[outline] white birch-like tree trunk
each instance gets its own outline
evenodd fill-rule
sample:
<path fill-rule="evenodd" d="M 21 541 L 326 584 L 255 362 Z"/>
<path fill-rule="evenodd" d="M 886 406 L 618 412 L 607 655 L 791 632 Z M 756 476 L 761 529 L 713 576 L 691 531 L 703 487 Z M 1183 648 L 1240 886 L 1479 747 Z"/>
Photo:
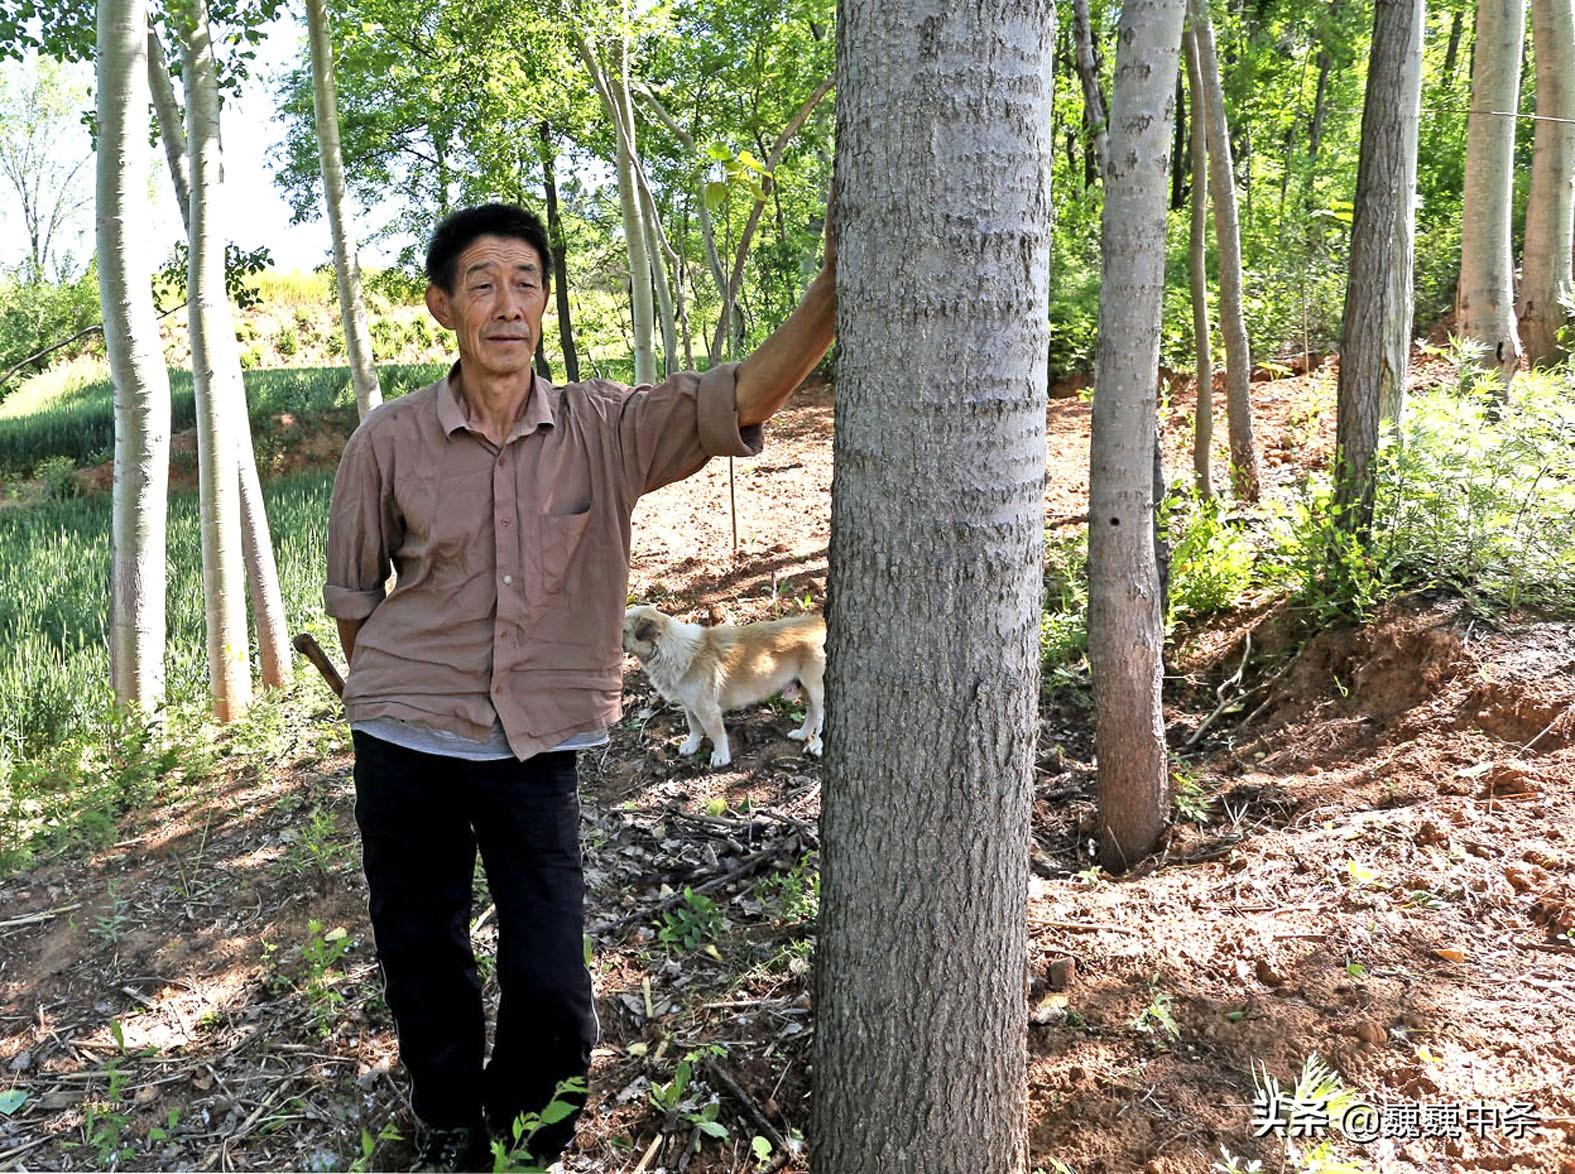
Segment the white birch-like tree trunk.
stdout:
<path fill-rule="evenodd" d="M 114 389 L 115 435 L 109 642 L 112 685 L 116 698 L 151 716 L 165 695 L 167 493 L 171 410 L 169 384 L 151 291 L 153 260 L 144 228 L 149 155 L 145 121 L 149 102 L 147 55 L 150 36 L 146 0 L 99 4 L 97 15 L 97 121 L 96 250 L 105 342 Z"/>
<path fill-rule="evenodd" d="M 360 419 L 382 402 L 379 382 L 368 325 L 352 218 L 347 205 L 345 173 L 342 161 L 333 69 L 333 54 L 326 0 L 305 0 L 313 81 L 313 101 L 326 208 L 332 236 L 337 287 L 349 365 Z"/>
<path fill-rule="evenodd" d="M 818 956 L 812 1168 L 838 1174 L 1019 1174 L 1026 1169 L 1026 913 L 1029 831 L 1040 669 L 1054 6 L 1051 0 L 996 0 L 956 7 L 875 0 L 844 0 L 839 13 L 836 203 L 839 364 L 830 560 L 827 765 Z"/>
<path fill-rule="evenodd" d="M 1512 249 L 1513 155 L 1525 21 L 1524 0 L 1478 0 L 1464 186 L 1461 271 L 1456 304 L 1456 329 L 1461 336 L 1477 342 L 1483 349 L 1482 364 L 1499 372 L 1507 388 L 1522 354 L 1515 314 Z"/>
<path fill-rule="evenodd" d="M 1342 525 L 1364 536 L 1370 529 L 1374 496 L 1372 468 L 1382 421 L 1398 424 L 1402 408 L 1411 334 L 1414 221 L 1425 12 L 1423 0 L 1375 0 L 1374 30 L 1361 132 L 1361 149 L 1354 208 L 1348 282 L 1341 342 L 1337 404 L 1336 502 Z"/>
<path fill-rule="evenodd" d="M 706 171 L 702 170 L 699 175 L 697 190 L 696 212 L 708 266 L 720 302 L 725 305 L 727 297 L 727 281 L 716 246 L 714 230 L 706 194 L 708 182 Z M 698 158 L 699 152 L 694 138 L 679 124 L 654 95 L 643 88 L 637 93 L 684 147 Z M 712 364 L 721 361 L 721 354 L 711 345 L 710 360 Z"/>
<path fill-rule="evenodd" d="M 1156 849 L 1168 815 L 1168 762 L 1161 705 L 1163 618 L 1153 533 L 1156 507 L 1153 465 L 1156 436 L 1156 396 L 1164 278 L 1168 175 L 1181 28 L 1187 0 L 1136 0 L 1123 6 L 1118 29 L 1101 245 L 1103 259 L 1092 427 L 1089 517 L 1090 589 L 1088 639 L 1094 698 L 1101 864 L 1110 872 L 1122 872 Z M 1207 86 L 1207 57 L 1201 62 Z"/>
<path fill-rule="evenodd" d="M 156 30 L 150 26 L 148 31 L 146 65 L 156 118 L 170 176 L 184 226 L 189 222 L 190 189 L 186 142 L 183 127 L 184 117 L 176 96 L 163 44 Z"/>
<path fill-rule="evenodd" d="M 235 348 L 224 281 L 224 238 L 215 221 L 221 178 L 217 78 L 204 1 L 200 0 L 182 45 L 191 182 L 188 315 L 197 421 L 200 523 L 209 679 L 215 714 L 222 721 L 234 720 L 251 701 L 240 507 L 240 481 L 229 399 L 233 396 L 223 376 L 228 366 L 226 350 Z"/>
<path fill-rule="evenodd" d="M 1558 333 L 1575 315 L 1575 283 L 1572 279 L 1572 250 L 1575 233 L 1575 0 L 1532 0 L 1531 7 L 1536 69 L 1536 110 L 1539 117 L 1535 127 L 1533 161 L 1527 210 L 1521 288 L 1517 311 L 1522 339 L 1529 361 L 1536 366 L 1559 361 Z"/>
<path fill-rule="evenodd" d="M 1256 501 L 1260 493 L 1261 465 L 1254 434 L 1250 393 L 1252 362 L 1245 320 L 1240 237 L 1231 143 L 1208 0 L 1191 0 L 1192 27 L 1198 50 L 1202 84 L 1199 100 L 1194 101 L 1194 118 L 1203 116 L 1206 127 L 1219 273 L 1219 304 L 1220 326 L 1226 353 L 1226 404 L 1231 460 L 1231 477 L 1237 496 L 1247 501 Z"/>
<path fill-rule="evenodd" d="M 1207 259 L 1208 175 L 1202 80 L 1195 35 L 1190 27 L 1184 32 L 1183 41 L 1193 113 L 1190 123 L 1190 162 L 1192 181 L 1189 248 L 1189 276 L 1197 375 L 1193 456 L 1195 486 L 1201 498 L 1213 497 L 1211 458 L 1213 435 L 1213 376 L 1208 298 Z M 1181 161 L 1175 160 L 1171 165 L 1179 167 Z"/>

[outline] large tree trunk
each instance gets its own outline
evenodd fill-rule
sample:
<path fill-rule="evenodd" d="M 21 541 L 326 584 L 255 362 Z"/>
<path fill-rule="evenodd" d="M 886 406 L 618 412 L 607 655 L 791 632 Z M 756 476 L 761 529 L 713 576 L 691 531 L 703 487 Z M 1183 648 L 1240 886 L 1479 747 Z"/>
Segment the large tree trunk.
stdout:
<path fill-rule="evenodd" d="M 164 147 L 167 165 L 184 225 L 189 228 L 190 187 L 186 143 L 183 127 L 184 117 L 176 96 L 162 42 L 156 30 L 150 25 L 147 37 L 147 71 L 157 122 Z"/>
<path fill-rule="evenodd" d="M 549 124 L 543 120 L 540 126 L 540 132 L 548 231 L 553 253 L 554 282 L 560 345 L 566 367 L 566 381 L 571 384 L 579 382 L 579 365 L 574 341 L 568 285 L 565 239 L 559 210 L 555 171 L 556 150 Z"/>
<path fill-rule="evenodd" d="M 1212 26 L 1206 0 L 1191 0 L 1191 12 L 1203 85 L 1195 117 L 1205 117 L 1219 270 L 1220 326 L 1226 353 L 1226 403 L 1231 455 L 1232 483 L 1239 498 L 1256 502 L 1260 489 L 1261 472 L 1251 413 L 1250 384 L 1252 361 L 1245 319 L 1240 237 L 1230 139 Z"/>
<path fill-rule="evenodd" d="M 1094 696 L 1101 864 L 1110 872 L 1123 871 L 1156 849 L 1168 815 L 1168 770 L 1161 704 L 1163 619 L 1153 531 L 1158 357 L 1164 283 L 1167 165 L 1184 0 L 1138 0 L 1122 7 L 1112 102 L 1110 164 L 1105 179 L 1099 337 L 1093 407 L 1089 513 L 1090 591 L 1088 637 Z"/>
<path fill-rule="evenodd" d="M 339 124 L 333 75 L 333 58 L 326 0 L 305 0 L 313 79 L 313 102 L 326 207 L 332 235 L 338 294 L 347 353 L 359 416 L 363 419 L 382 399 L 368 326 L 352 220 L 347 206 L 345 177 L 340 148 Z"/>
<path fill-rule="evenodd" d="M 1193 458 L 1196 490 L 1202 498 L 1212 498 L 1211 451 L 1213 432 L 1213 376 L 1208 305 L 1207 252 L 1208 179 L 1205 120 L 1202 116 L 1202 80 L 1195 35 L 1189 27 L 1183 38 L 1193 112 L 1190 137 L 1190 160 L 1192 179 L 1189 250 L 1189 273 L 1197 374 Z M 1179 171 L 1179 158 L 1171 164 Z"/>
<path fill-rule="evenodd" d="M 841 1174 L 1012 1174 L 1026 1170 L 1026 885 L 1040 655 L 1053 24 L 1051 0 L 1004 0 L 954 7 L 846 0 L 839 11 L 837 185 L 839 372 L 832 521 L 826 801 L 822 813 L 823 895 L 817 957 L 813 1169 Z"/>
<path fill-rule="evenodd" d="M 164 696 L 167 482 L 170 433 L 170 391 L 151 291 L 152 259 L 144 230 L 148 157 L 146 130 L 149 33 L 145 0 L 124 0 L 118 4 L 100 4 L 97 15 L 97 130 L 96 250 L 105 342 L 114 386 L 115 435 L 110 616 L 110 656 L 112 685 L 117 699 L 152 715 Z"/>
<path fill-rule="evenodd" d="M 1575 0 L 1531 0 L 1536 69 L 1536 122 L 1530 191 L 1526 217 L 1524 259 L 1518 315 L 1526 353 L 1535 366 L 1559 361 L 1558 333 L 1570 319 L 1575 286 L 1572 282 L 1572 232 L 1575 228 L 1575 104 Z"/>
<path fill-rule="evenodd" d="M 1376 0 L 1373 37 L 1364 107 L 1338 382 L 1336 502 L 1341 524 L 1364 537 L 1371 528 L 1373 502 L 1372 464 L 1383 419 L 1397 424 L 1402 408 L 1411 330 L 1414 218 L 1425 10 L 1424 0 Z"/>
<path fill-rule="evenodd" d="M 1522 354 L 1514 310 L 1511 232 L 1515 119 L 1505 115 L 1518 109 L 1519 81 L 1524 34 L 1524 0 L 1478 0 L 1464 189 L 1461 270 L 1456 307 L 1458 334 L 1482 345 L 1484 365 L 1498 370 L 1507 387 Z"/>
<path fill-rule="evenodd" d="M 237 412 L 226 378 L 235 346 L 224 279 L 224 238 L 215 221 L 221 177 L 217 80 L 205 5 L 200 1 L 182 45 L 191 182 L 188 315 L 197 421 L 200 524 L 209 676 L 215 714 L 222 721 L 234 720 L 251 701 L 241 528 L 240 489 L 233 417 Z"/>
<path fill-rule="evenodd" d="M 1098 171 L 1102 176 L 1105 169 L 1108 150 L 1108 116 L 1099 80 L 1099 61 L 1094 45 L 1088 4 L 1088 0 L 1073 0 L 1072 6 L 1075 64 L 1081 85 L 1084 101 L 1085 125 L 1089 133 Z"/>

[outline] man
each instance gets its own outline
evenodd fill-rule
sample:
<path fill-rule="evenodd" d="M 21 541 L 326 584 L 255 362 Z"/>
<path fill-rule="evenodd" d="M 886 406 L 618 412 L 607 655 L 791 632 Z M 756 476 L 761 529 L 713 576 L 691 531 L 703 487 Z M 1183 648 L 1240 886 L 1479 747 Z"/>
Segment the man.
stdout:
<path fill-rule="evenodd" d="M 504 1135 L 517 1114 L 542 1110 L 561 1080 L 585 1075 L 598 1029 L 583 951 L 583 905 L 575 750 L 606 742 L 606 728 L 620 717 L 622 615 L 626 603 L 631 511 L 639 495 L 695 472 L 713 455 L 755 455 L 762 446 L 761 426 L 827 352 L 835 325 L 834 247 L 794 315 L 746 360 L 634 390 L 601 381 L 557 388 L 531 371 L 552 272 L 549 240 L 536 216 L 512 205 L 491 204 L 456 212 L 436 229 L 427 255 L 427 308 L 456 338 L 460 357 L 443 380 L 374 410 L 348 440 L 332 492 L 325 599 L 350 666 L 343 700 L 354 737 L 356 802 L 374 935 L 417 1116 L 425 1127 L 421 1163 L 433 1169 L 487 1168 L 487 1127 Z M 469 930 L 473 868 L 478 847 L 497 912 L 500 1001 L 491 1060 L 484 1067 L 485 1023 Z M 533 1157 L 549 1162 L 573 1135 L 573 1116 L 534 1135 Z"/>

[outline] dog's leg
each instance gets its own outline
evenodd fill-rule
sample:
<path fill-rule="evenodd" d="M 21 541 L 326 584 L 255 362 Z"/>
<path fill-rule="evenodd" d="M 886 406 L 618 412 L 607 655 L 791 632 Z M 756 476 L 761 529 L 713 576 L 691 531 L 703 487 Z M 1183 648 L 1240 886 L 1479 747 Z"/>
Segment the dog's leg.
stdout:
<path fill-rule="evenodd" d="M 792 739 L 805 741 L 805 753 L 819 757 L 824 749 L 821 737 L 824 715 L 824 664 L 806 665 L 801 680 L 806 699 L 806 711 L 803 726 L 787 735 Z"/>
<path fill-rule="evenodd" d="M 703 739 L 703 732 L 694 712 L 685 707 L 685 715 L 688 725 L 689 735 L 678 749 L 679 754 L 686 757 L 694 755 L 700 749 Z"/>
<path fill-rule="evenodd" d="M 731 758 L 728 737 L 720 708 L 713 706 L 708 708 L 701 708 L 696 711 L 696 717 L 713 744 L 713 750 L 710 761 L 713 767 L 722 767 L 730 764 Z"/>

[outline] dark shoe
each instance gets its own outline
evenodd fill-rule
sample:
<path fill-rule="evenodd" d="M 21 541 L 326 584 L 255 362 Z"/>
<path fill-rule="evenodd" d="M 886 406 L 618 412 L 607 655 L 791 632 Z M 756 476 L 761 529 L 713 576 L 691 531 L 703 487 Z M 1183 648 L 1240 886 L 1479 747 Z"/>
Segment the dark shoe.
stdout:
<path fill-rule="evenodd" d="M 493 1164 L 486 1129 L 476 1126 L 428 1130 L 415 1166 L 411 1169 L 417 1171 L 470 1172 L 491 1171 Z"/>

